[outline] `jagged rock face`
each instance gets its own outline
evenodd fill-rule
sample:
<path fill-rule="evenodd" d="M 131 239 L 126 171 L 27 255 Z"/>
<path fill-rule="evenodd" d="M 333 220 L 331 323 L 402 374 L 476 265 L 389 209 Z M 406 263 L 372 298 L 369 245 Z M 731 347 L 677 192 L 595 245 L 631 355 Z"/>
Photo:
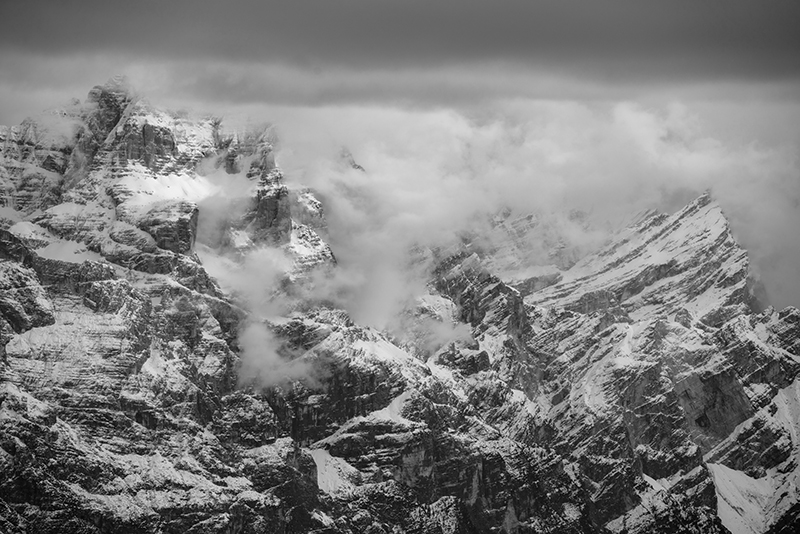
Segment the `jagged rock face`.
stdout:
<path fill-rule="evenodd" d="M 564 280 L 530 297 L 527 301 L 533 304 L 546 302 L 586 314 L 620 305 L 628 314 L 639 310 L 650 315 L 673 313 L 681 306 L 693 317 L 711 326 L 719 326 L 732 316 L 763 307 L 757 302 L 755 282 L 749 278 L 747 254 L 736 243 L 718 205 L 706 193 L 671 218 L 654 212 L 644 216 L 610 244 L 599 251 L 586 257 L 571 268 Z"/>
<path fill-rule="evenodd" d="M 179 254 L 187 254 L 193 249 L 196 237 L 199 210 L 194 203 L 178 201 L 152 208 L 137 222 L 140 228 L 151 235 L 159 248 L 172 251 Z"/>
<path fill-rule="evenodd" d="M 672 217 L 650 214 L 602 250 L 581 260 L 563 276 L 565 280 L 527 297 L 536 330 L 530 342 L 543 357 L 545 382 L 537 404 L 544 408 L 541 418 L 555 422 L 554 448 L 578 452 L 583 474 L 596 489 L 593 497 L 601 506 L 601 522 L 628 511 L 625 517 L 637 517 L 652 504 L 632 484 L 639 475 L 657 481 L 668 494 L 685 473 L 712 466 L 708 456 L 715 447 L 736 448 L 739 464 L 725 464 L 737 470 L 744 467 L 740 453 L 754 461 L 754 455 L 741 452 L 741 445 L 725 445 L 756 415 L 756 409 L 769 403 L 779 389 L 793 384 L 798 373 L 798 353 L 782 349 L 773 332 L 792 329 L 790 320 L 783 323 L 772 309 L 758 316 L 753 282 L 748 279 L 746 252 L 737 246 L 717 205 L 706 194 Z M 720 513 L 724 524 L 733 530 L 742 520 L 737 513 Z M 778 438 L 778 431 L 763 436 L 760 452 L 766 453 Z M 713 501 L 697 498 L 695 506 L 713 510 Z M 716 484 L 720 504 L 729 497 L 721 483 Z M 766 511 L 759 531 L 781 514 L 769 518 Z M 625 526 L 613 519 L 614 530 Z M 794 310 L 781 314 L 790 319 Z M 773 447 L 776 460 L 782 455 Z M 717 482 L 716 467 L 710 470 Z"/>
<path fill-rule="evenodd" d="M 26 121 L 18 127 L 0 127 L 0 154 L 3 159 L 3 164 L 0 168 L 0 207 L 9 207 L 26 213 L 39 209 L 43 209 L 57 202 L 60 194 L 59 183 L 68 165 L 71 151 L 70 139 L 61 132 L 53 133 L 32 121 Z M 70 121 L 66 117 L 63 121 L 69 125 Z M 0 213 L 0 219 L 6 218 Z"/>
<path fill-rule="evenodd" d="M 246 228 L 253 241 L 266 243 L 272 245 L 278 245 L 286 243 L 289 239 L 292 228 L 288 198 L 288 190 L 282 186 L 275 187 L 265 183 L 257 193 L 255 206 L 245 217 Z"/>
<path fill-rule="evenodd" d="M 3 246 L 3 254 L 0 258 L 0 323 L 0 360 L 6 361 L 6 346 L 16 334 L 20 334 L 38 326 L 48 325 L 54 322 L 52 304 L 34 271 L 24 265 L 24 257 L 17 254 L 21 248 L 15 238 L 2 230 L 0 236 Z"/>
<path fill-rule="evenodd" d="M 405 315 L 402 331 L 378 332 L 311 298 L 314 283 L 337 266 L 327 238 L 323 206 L 309 189 L 287 187 L 273 156 L 271 131 L 226 133 L 218 119 L 195 119 L 154 110 L 118 80 L 92 90 L 87 103 L 62 114 L 73 126 L 57 136 L 31 122 L 2 135 L 0 273 L 0 530 L 13 533 L 422 532 L 474 533 L 593 532 L 788 532 L 797 527 L 800 417 L 800 311 L 764 309 L 744 251 L 735 243 L 719 206 L 706 194 L 673 216 L 648 213 L 592 254 L 570 244 L 546 218 L 498 216 L 488 236 L 476 236 L 463 250 L 428 251 L 434 262 L 429 289 Z M 295 301 L 287 317 L 266 319 L 247 307 L 247 295 L 228 294 L 210 273 L 265 248 L 290 257 L 275 294 Z M 234 174 L 252 184 L 247 194 L 224 202 L 223 216 L 205 212 L 221 178 Z M 265 333 L 263 346 L 253 347 L 241 334 L 255 325 Z M 543 256 L 553 265 L 528 265 Z M 579 213 L 564 219 L 582 225 Z"/>

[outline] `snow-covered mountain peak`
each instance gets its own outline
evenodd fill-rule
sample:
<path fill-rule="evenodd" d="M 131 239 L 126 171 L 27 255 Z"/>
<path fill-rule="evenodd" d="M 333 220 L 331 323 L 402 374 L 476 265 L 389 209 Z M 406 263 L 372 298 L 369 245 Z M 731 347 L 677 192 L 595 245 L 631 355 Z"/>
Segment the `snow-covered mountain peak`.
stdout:
<path fill-rule="evenodd" d="M 602 249 L 585 257 L 564 273 L 560 282 L 528 297 L 530 304 L 559 306 L 584 312 L 618 306 L 630 314 L 640 316 L 673 313 L 679 309 L 686 309 L 693 317 L 715 325 L 738 313 L 763 307 L 756 297 L 756 283 L 750 274 L 747 253 L 736 242 L 721 207 L 706 192 L 672 216 L 651 212 L 620 232 Z"/>

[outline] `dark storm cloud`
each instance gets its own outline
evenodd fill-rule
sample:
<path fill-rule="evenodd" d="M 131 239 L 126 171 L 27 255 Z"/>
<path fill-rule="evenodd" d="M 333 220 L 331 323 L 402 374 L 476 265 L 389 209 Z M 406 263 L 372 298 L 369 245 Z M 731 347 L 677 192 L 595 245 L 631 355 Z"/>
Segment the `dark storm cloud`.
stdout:
<path fill-rule="evenodd" d="M 50 54 L 81 52 L 131 53 L 152 58 L 209 58 L 289 64 L 312 70 L 335 66 L 357 70 L 381 68 L 425 68 L 434 66 L 498 61 L 584 73 L 601 79 L 750 78 L 785 78 L 800 75 L 800 3 L 792 1 L 757 2 L 745 0 L 700 2 L 681 0 L 662 2 L 619 0 L 608 2 L 566 0 L 552 1 L 476 1 L 295 0 L 288 2 L 245 1 L 237 2 L 174 1 L 136 2 L 81 1 L 77 2 L 3 2 L 0 24 L 0 45 L 3 49 Z"/>

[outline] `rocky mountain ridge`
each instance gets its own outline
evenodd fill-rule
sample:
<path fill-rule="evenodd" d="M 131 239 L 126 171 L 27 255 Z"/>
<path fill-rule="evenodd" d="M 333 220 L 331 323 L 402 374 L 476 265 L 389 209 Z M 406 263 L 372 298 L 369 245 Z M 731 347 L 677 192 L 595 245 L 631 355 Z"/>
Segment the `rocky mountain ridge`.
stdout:
<path fill-rule="evenodd" d="M 297 300 L 307 287 L 337 268 L 333 250 L 327 245 L 324 207 L 311 190 L 287 186 L 275 161 L 272 130 L 228 131 L 217 118 L 191 118 L 154 109 L 118 79 L 92 89 L 86 101 L 59 113 L 60 128 L 32 122 L 0 131 L 0 531 L 13 533 L 418 532 L 794 532 L 800 512 L 797 484 L 800 411 L 800 311 L 769 309 L 718 204 L 706 193 L 673 216 L 648 212 L 594 253 L 559 247 L 552 269 L 527 269 L 537 218 L 499 221 L 497 231 L 511 234 L 515 246 L 465 246 L 435 251 L 428 289 L 409 310 L 405 337 L 360 325 L 327 302 Z M 264 250 L 287 257 L 274 292 L 296 299 L 280 318 L 262 316 L 245 290 L 227 290 L 222 277 Z M 264 366 L 242 335 L 255 330 L 275 344 L 267 381 L 247 380 L 249 365 Z M 469 335 L 433 335 L 466 330 Z"/>

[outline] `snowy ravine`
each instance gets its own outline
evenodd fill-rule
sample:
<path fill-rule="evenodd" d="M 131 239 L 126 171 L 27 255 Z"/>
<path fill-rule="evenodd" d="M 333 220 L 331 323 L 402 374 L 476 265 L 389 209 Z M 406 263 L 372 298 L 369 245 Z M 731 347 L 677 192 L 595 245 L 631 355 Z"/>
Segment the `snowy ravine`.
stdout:
<path fill-rule="evenodd" d="M 91 89 L 86 101 L 0 132 L 0 528 L 1 533 L 484 533 L 795 532 L 800 526 L 800 310 L 769 308 L 717 202 L 707 193 L 672 215 L 646 212 L 595 252 L 569 246 L 543 215 L 498 215 L 483 248 L 471 244 L 426 252 L 434 263 L 427 291 L 404 315 L 405 331 L 382 332 L 359 324 L 327 301 L 311 300 L 312 288 L 337 272 L 335 254 L 327 244 L 324 206 L 309 189 L 287 185 L 274 158 L 270 129 L 230 130 L 219 120 L 157 110 L 117 79 Z M 249 364 L 244 331 L 271 340 L 268 380 L 242 380 Z M 248 295 L 249 286 L 230 282 L 267 253 L 275 282 L 272 295 Z M 279 316 L 257 304 L 272 297 L 284 303 Z M 531 265 L 543 252 L 551 254 L 553 266 Z M 458 332 L 450 342 L 441 342 L 442 332 Z"/>

